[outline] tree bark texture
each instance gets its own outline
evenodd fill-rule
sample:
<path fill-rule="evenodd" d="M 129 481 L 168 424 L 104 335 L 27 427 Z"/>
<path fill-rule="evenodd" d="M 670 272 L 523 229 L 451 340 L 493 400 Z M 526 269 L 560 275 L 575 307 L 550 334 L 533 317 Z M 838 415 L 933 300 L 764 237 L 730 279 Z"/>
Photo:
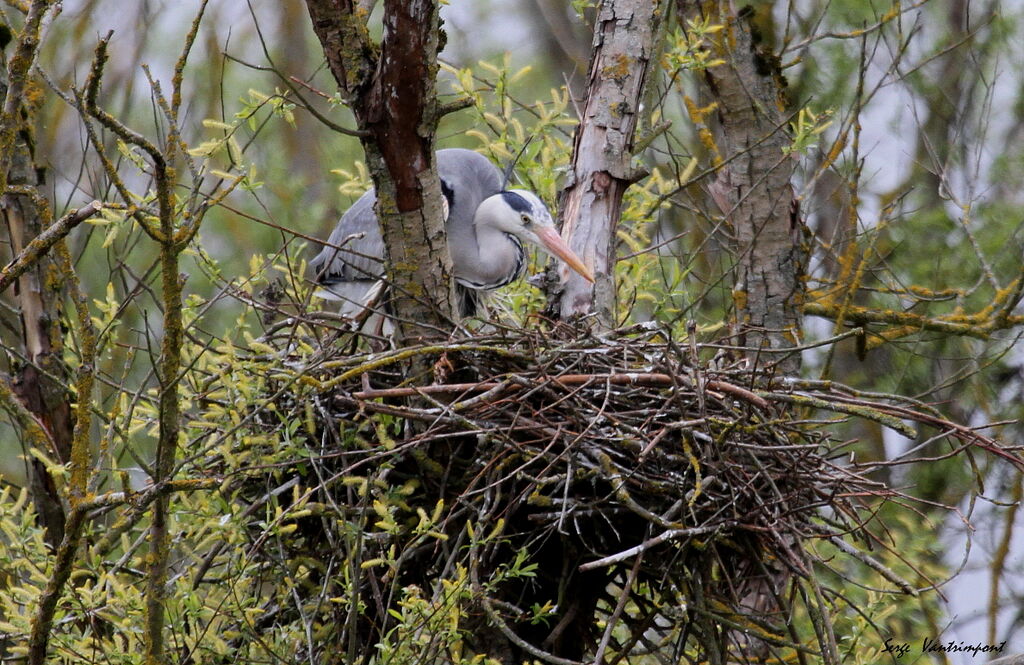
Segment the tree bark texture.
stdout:
<path fill-rule="evenodd" d="M 791 143 L 784 114 L 784 83 L 776 56 L 759 43 L 749 22 L 752 11 L 748 8 L 736 13 L 728 0 L 710 0 L 699 5 L 699 11 L 710 16 L 711 23 L 726 28 L 715 34 L 714 50 L 723 63 L 704 70 L 707 92 L 717 107 L 719 152 L 725 160 L 710 188 L 713 199 L 724 214 L 731 237 L 731 250 L 736 261 L 733 296 L 739 345 L 751 348 L 747 357 L 754 363 L 774 362 L 776 371 L 795 375 L 800 369 L 800 354 L 763 354 L 763 349 L 784 349 L 799 346 L 809 237 L 802 222 L 791 181 L 796 161 L 787 153 Z M 779 600 L 791 575 L 779 562 L 765 560 L 759 570 L 741 571 L 744 582 L 736 591 L 746 612 L 753 617 L 780 616 Z M 720 647 L 733 640 L 749 662 L 763 662 L 771 652 L 770 644 L 744 632 L 728 631 Z M 693 16 L 698 10 L 694 3 L 678 0 L 679 17 Z M 789 543 L 795 550 L 800 544 Z"/>
<path fill-rule="evenodd" d="M 724 25 L 726 29 L 718 33 L 717 54 L 725 63 L 706 69 L 705 80 L 710 96 L 717 105 L 720 128 L 721 153 L 726 161 L 712 187 L 713 196 L 727 219 L 733 235 L 733 250 L 736 262 L 733 296 L 740 345 L 761 349 L 783 349 L 798 346 L 801 335 L 801 307 L 804 299 L 808 236 L 799 214 L 791 181 L 796 161 L 785 151 L 790 146 L 783 109 L 784 85 L 775 55 L 761 51 L 753 35 L 745 11 L 733 14 L 724 0 L 716 0 L 705 5 L 713 23 Z M 801 366 L 798 353 L 779 359 L 778 370 L 795 374 Z M 762 356 L 756 351 L 750 352 L 752 361 L 777 360 L 778 355 Z M 680 16 L 693 15 L 685 0 L 679 0 Z"/>
<path fill-rule="evenodd" d="M 353 109 L 377 195 L 377 213 L 388 254 L 387 274 L 392 292 L 392 305 L 399 339 L 406 341 L 445 335 L 454 317 L 453 274 L 444 225 L 442 197 L 434 159 L 434 138 L 439 115 L 435 86 L 440 36 L 438 6 L 434 0 L 385 0 L 384 5 L 384 31 L 379 47 L 370 39 L 366 24 L 368 12 L 353 0 L 306 0 L 312 22 L 344 100 Z"/>
<path fill-rule="evenodd" d="M 624 192 L 637 178 L 631 163 L 634 133 L 645 83 L 657 47 L 654 43 L 665 8 L 659 0 L 603 0 L 596 19 L 587 98 L 575 137 L 571 176 L 561 195 L 562 233 L 571 247 L 593 271 L 596 281 L 593 285 L 564 266 L 558 268 L 562 288 L 559 304 L 560 318 L 565 319 L 595 312 L 600 326 L 615 326 L 615 239 Z"/>
<path fill-rule="evenodd" d="M 16 279 L 15 301 L 20 313 L 22 336 L 20 353 L 26 361 L 14 369 L 10 387 L 23 408 L 30 413 L 46 437 L 45 443 L 26 438 L 26 447 L 37 447 L 57 464 L 69 463 L 74 425 L 70 397 L 62 380 L 69 376 L 62 359 L 63 343 L 60 322 L 60 305 L 64 290 L 62 273 L 56 262 L 44 253 Z M 9 240 L 13 258 L 43 232 L 50 211 L 39 209 L 45 202 L 32 196 L 30 192 L 43 183 L 34 163 L 29 111 L 15 95 L 22 95 L 29 82 L 22 80 L 20 86 L 8 85 L 8 76 L 26 76 L 23 66 L 9 66 L 0 53 L 0 64 L 4 73 L 0 78 L 0 91 L 5 99 L 1 135 L 10 141 L 3 144 L 2 177 L 6 190 L 0 198 L 0 211 Z M 33 457 L 27 461 L 29 486 L 40 524 L 45 528 L 47 542 L 54 548 L 62 541 L 65 522 L 65 508 L 59 491 L 45 464 Z M 31 58 L 34 51 L 25 56 L 19 49 L 15 57 Z M 13 193 L 9 188 L 24 189 L 24 193 Z"/>

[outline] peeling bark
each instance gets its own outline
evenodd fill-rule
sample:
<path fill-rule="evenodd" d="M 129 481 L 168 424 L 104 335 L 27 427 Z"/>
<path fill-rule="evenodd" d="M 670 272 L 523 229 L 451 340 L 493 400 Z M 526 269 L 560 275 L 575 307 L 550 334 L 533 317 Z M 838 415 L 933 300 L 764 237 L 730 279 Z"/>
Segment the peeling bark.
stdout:
<path fill-rule="evenodd" d="M 706 69 L 705 80 L 712 99 L 717 103 L 722 142 L 721 151 L 727 161 L 712 188 L 714 198 L 730 223 L 734 240 L 733 250 L 736 260 L 733 296 L 740 345 L 760 349 L 783 349 L 797 346 L 801 337 L 801 308 L 804 300 L 807 239 L 791 183 L 795 162 L 786 152 L 790 144 L 783 109 L 783 83 L 774 54 L 763 52 L 755 39 L 744 11 L 734 16 L 724 3 L 711 3 L 712 22 L 725 25 L 716 45 L 724 64 Z M 795 374 L 801 366 L 798 353 L 778 360 L 778 370 Z M 751 359 L 760 362 L 781 358 L 777 355 L 765 356 L 751 351 Z M 680 15 L 684 15 L 687 3 L 679 0 Z"/>
<path fill-rule="evenodd" d="M 435 88 L 440 37 L 438 6 L 434 0 L 385 0 L 384 5 L 384 33 L 379 47 L 370 40 L 366 24 L 368 12 L 352 0 L 306 0 L 311 20 L 343 97 L 354 112 L 368 164 L 377 192 L 377 211 L 388 256 L 387 267 L 399 340 L 403 342 L 446 335 L 454 318 L 454 282 L 443 217 L 442 197 L 434 159 L 434 138 L 439 114 Z"/>
<path fill-rule="evenodd" d="M 656 47 L 654 43 L 665 7 L 657 0 L 603 0 L 597 16 L 590 69 L 588 94 L 574 143 L 572 172 L 561 197 L 562 233 L 571 247 L 593 271 L 596 281 L 594 286 L 564 266 L 559 267 L 559 280 L 562 285 L 558 307 L 562 320 L 594 312 L 601 327 L 615 326 L 615 241 L 624 191 L 639 177 L 631 163 L 633 138 L 646 79 Z"/>

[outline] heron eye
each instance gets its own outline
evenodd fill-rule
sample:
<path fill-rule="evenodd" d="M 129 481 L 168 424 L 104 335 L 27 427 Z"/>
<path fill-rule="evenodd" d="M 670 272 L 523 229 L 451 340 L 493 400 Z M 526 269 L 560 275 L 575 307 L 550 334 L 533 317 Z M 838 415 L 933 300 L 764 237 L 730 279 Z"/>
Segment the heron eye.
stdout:
<path fill-rule="evenodd" d="M 524 212 L 521 216 L 522 221 L 525 226 L 529 226 L 532 222 L 532 221 L 529 215 L 525 213 Z"/>

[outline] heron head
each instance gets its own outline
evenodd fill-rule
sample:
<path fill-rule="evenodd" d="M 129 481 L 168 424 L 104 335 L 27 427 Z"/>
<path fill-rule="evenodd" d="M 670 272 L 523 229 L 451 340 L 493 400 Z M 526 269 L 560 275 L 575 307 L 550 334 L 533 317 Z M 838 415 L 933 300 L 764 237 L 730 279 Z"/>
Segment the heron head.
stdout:
<path fill-rule="evenodd" d="M 594 282 L 593 275 L 584 263 L 565 243 L 556 229 L 551 215 L 543 201 L 533 193 L 525 190 L 517 189 L 503 191 L 485 200 L 477 211 L 477 224 L 484 222 L 491 223 L 499 229 L 522 240 L 533 244 L 550 254 L 562 260 L 571 268 L 590 282 Z"/>

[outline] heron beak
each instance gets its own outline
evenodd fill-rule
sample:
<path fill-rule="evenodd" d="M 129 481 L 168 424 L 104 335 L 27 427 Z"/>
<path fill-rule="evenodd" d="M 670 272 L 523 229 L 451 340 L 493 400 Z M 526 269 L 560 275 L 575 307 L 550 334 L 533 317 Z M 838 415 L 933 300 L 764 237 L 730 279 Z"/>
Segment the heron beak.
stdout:
<path fill-rule="evenodd" d="M 591 272 L 579 257 L 568 247 L 554 228 L 538 228 L 535 232 L 546 251 L 560 259 L 589 282 L 594 283 L 594 278 Z"/>

